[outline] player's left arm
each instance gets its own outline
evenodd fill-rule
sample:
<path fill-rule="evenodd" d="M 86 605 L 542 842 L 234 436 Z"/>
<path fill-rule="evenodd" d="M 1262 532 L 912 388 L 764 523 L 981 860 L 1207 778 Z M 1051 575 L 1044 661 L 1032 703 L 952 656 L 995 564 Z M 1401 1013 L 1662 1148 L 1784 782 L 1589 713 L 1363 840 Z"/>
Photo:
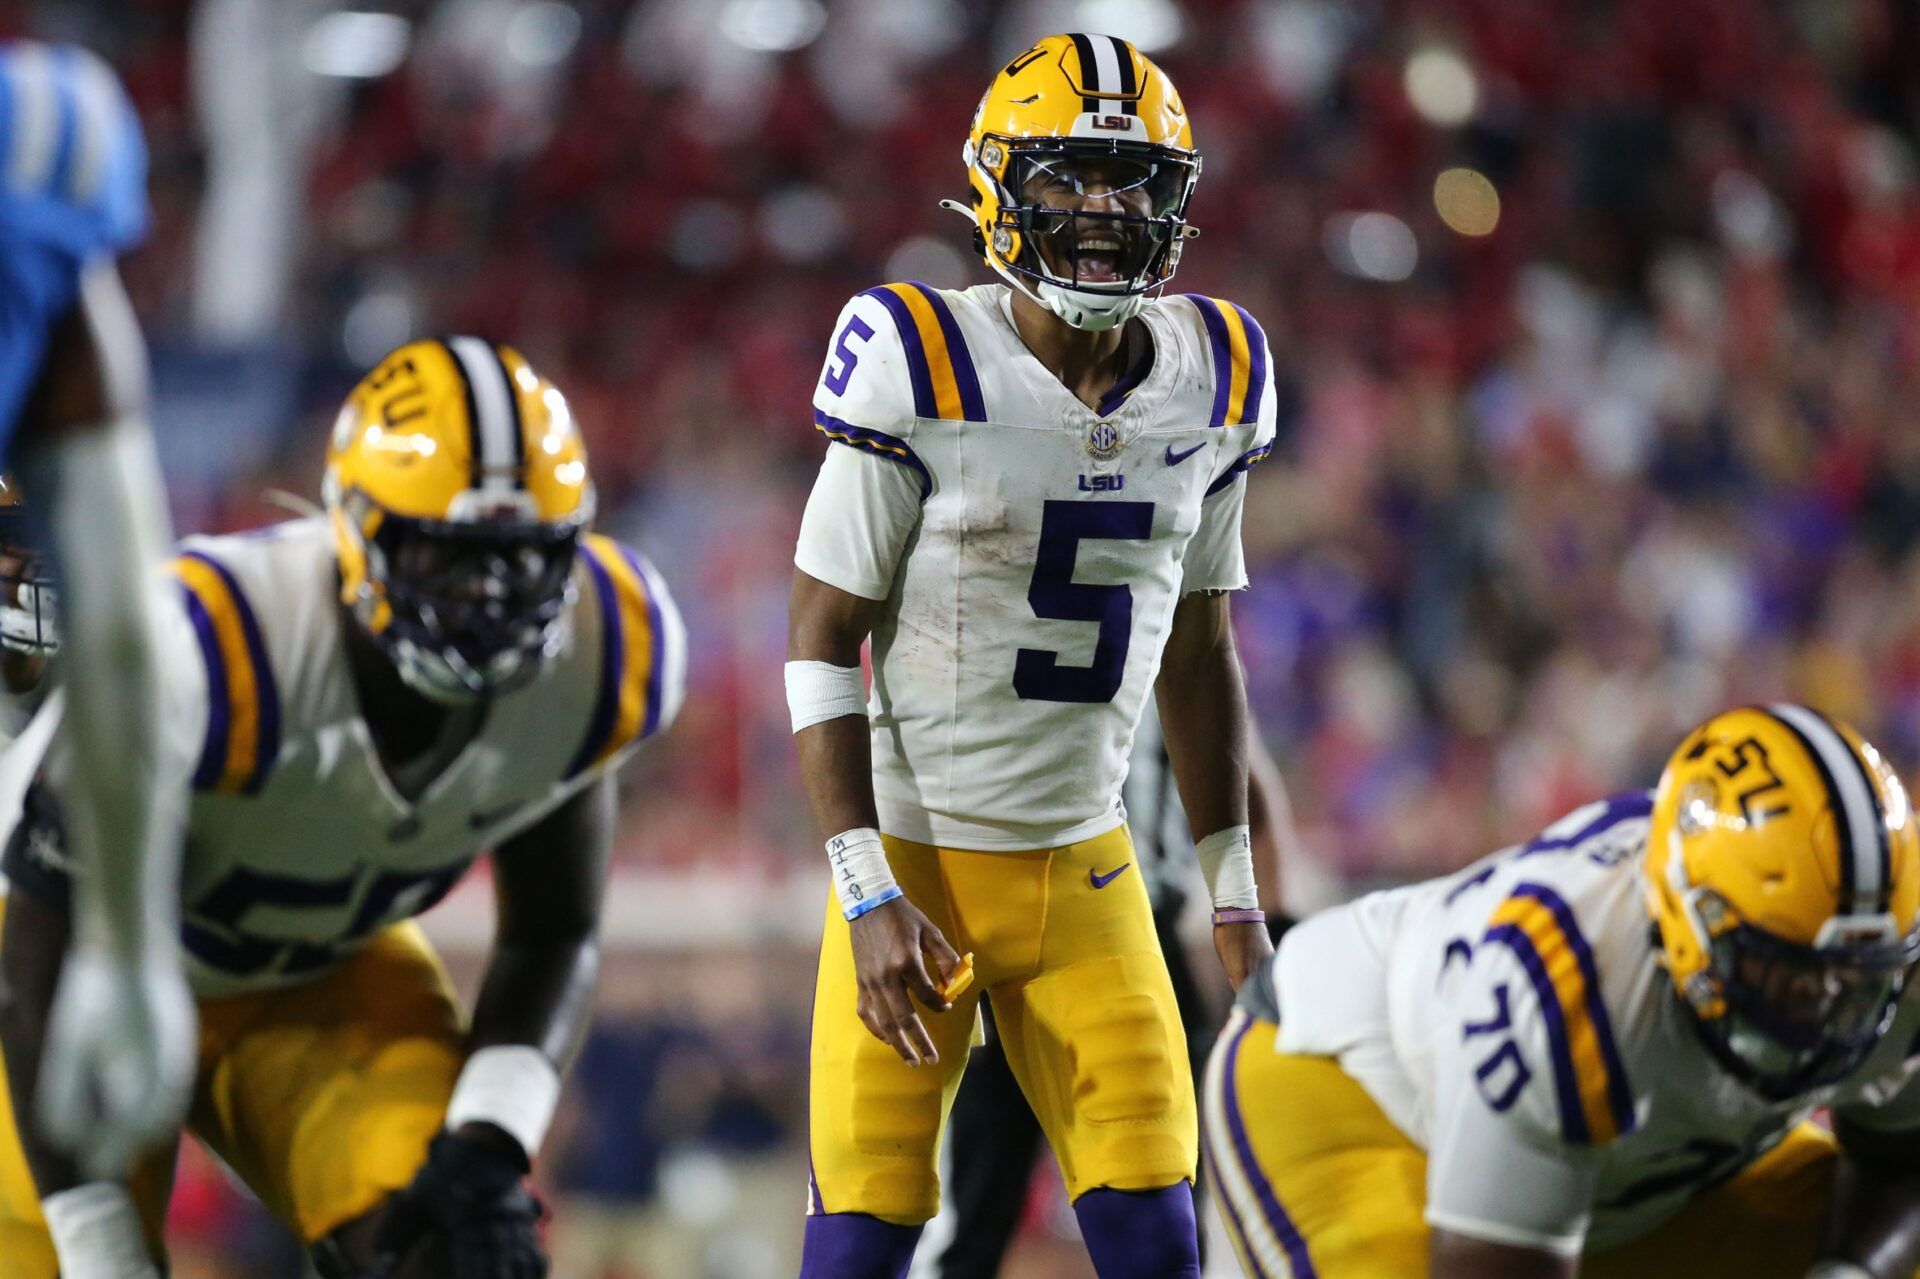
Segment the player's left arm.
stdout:
<path fill-rule="evenodd" d="M 1913 1127 L 1882 1130 L 1840 1113 L 1835 1116 L 1834 1129 L 1842 1154 L 1836 1174 L 1823 1259 L 1809 1275 L 1822 1279 L 1908 1279 L 1920 1265 L 1920 1131 Z"/>
<path fill-rule="evenodd" d="M 614 778 L 606 771 L 545 818 L 493 850 L 497 935 L 468 1033 L 469 1056 L 449 1106 L 446 1122 L 411 1184 L 375 1212 L 324 1240 L 314 1259 L 323 1275 L 357 1278 L 410 1257 L 417 1268 L 422 1246 L 444 1248 L 449 1279 L 539 1279 L 548 1265 L 536 1231 L 541 1208 L 523 1183 L 557 1105 L 562 1079 L 588 1027 L 599 968 L 599 926 L 616 809 Z"/>
<path fill-rule="evenodd" d="M 1181 599 L 1176 606 L 1155 691 L 1169 758 L 1214 905 L 1214 943 L 1236 989 L 1273 951 L 1261 914 L 1250 819 L 1249 790 L 1254 744 L 1241 665 L 1234 647 L 1230 595 L 1248 584 L 1240 533 L 1249 471 L 1271 453 L 1277 429 L 1276 394 L 1264 338 L 1255 325 L 1252 338 L 1264 355 L 1256 420 L 1228 427 L 1226 461 L 1203 494 L 1200 522 L 1185 551 Z M 1276 817 L 1272 790 L 1262 789 L 1262 817 Z M 1276 856 L 1279 844 L 1263 840 L 1264 852 Z"/>
<path fill-rule="evenodd" d="M 572 1063 L 589 1024 L 599 964 L 599 936 L 605 880 L 617 810 L 615 778 L 606 772 L 530 829 L 503 843 L 493 854 L 497 931 L 492 955 L 474 1011 L 468 1046 L 475 1057 L 496 1049 L 533 1050 L 559 1075 Z M 538 1139 L 528 1130 L 518 1142 L 528 1160 L 537 1152 Z"/>
<path fill-rule="evenodd" d="M 1242 669 L 1235 649 L 1228 594 L 1201 590 L 1188 593 L 1176 606 L 1155 692 L 1170 762 L 1215 906 L 1215 946 L 1236 990 L 1273 951 L 1259 911 L 1249 827 L 1248 789 L 1250 724 Z"/>

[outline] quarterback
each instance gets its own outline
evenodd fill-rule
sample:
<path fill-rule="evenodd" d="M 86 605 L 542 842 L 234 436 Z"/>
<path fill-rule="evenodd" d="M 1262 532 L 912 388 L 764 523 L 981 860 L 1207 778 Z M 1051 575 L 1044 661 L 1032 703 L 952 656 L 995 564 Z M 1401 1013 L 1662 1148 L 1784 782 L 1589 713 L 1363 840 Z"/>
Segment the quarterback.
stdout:
<path fill-rule="evenodd" d="M 114 263 L 141 241 L 147 227 L 146 152 L 139 123 L 113 71 L 93 55 L 74 47 L 0 40 L 0 456 L 31 493 L 41 542 L 72 583 L 63 597 L 68 722 L 77 764 L 71 799 L 76 854 L 93 872 L 76 900 L 76 932 L 51 1021 L 48 1087 L 38 1114 L 47 1135 L 96 1170 L 119 1170 L 131 1150 L 178 1123 L 192 1069 L 192 1008 L 172 939 L 177 918 L 165 891 L 178 865 L 178 810 L 153 783 L 160 744 L 157 610 L 141 584 L 163 558 L 169 541 L 164 499 L 147 420 L 145 347 Z M 10 660 L 9 681 L 24 668 Z"/>
<path fill-rule="evenodd" d="M 1198 1278 L 1192 1191 L 1198 1125 L 1183 1033 L 1120 798 L 1131 736 L 1151 690 L 1213 900 L 1216 948 L 1236 985 L 1269 953 L 1248 845 L 1246 696 L 1230 630 L 1229 594 L 1247 584 L 1239 538 L 1245 472 L 1271 450 L 1275 413 L 1268 347 L 1259 326 L 1235 304 L 1197 296 L 1161 297 L 1191 230 L 1185 216 L 1200 164 L 1183 104 L 1165 74 L 1124 40 L 1079 34 L 1047 37 L 1004 67 L 984 95 L 963 151 L 977 247 L 1005 283 L 952 292 L 901 282 L 858 294 L 840 314 L 814 402 L 814 423 L 830 443 L 799 532 L 786 679 L 798 755 L 833 874 L 813 1009 L 806 1279 L 875 1279 L 905 1274 L 922 1224 L 937 1210 L 937 1143 L 986 991 L 1009 1061 L 1052 1146 L 1101 1277 Z M 860 649 L 871 640 L 873 685 L 864 695 Z"/>
<path fill-rule="evenodd" d="M 1920 836 L 1906 790 L 1881 755 L 1852 730 L 1800 705 L 1781 704 L 1727 711 L 1692 731 L 1671 758 L 1656 788 L 1590 803 L 1535 837 L 1443 879 L 1365 897 L 1300 924 L 1243 993 L 1205 1080 L 1205 1146 L 1222 1188 L 1222 1212 L 1249 1276 L 1336 1279 L 1910 1279 L 1920 1262 L 1920 992 L 1911 980 L 1920 954 Z"/>
<path fill-rule="evenodd" d="M 325 481 L 326 514 L 234 536 L 189 540 L 172 567 L 172 639 L 164 646 L 165 778 L 188 808 L 178 905 L 201 1031 L 189 1126 L 310 1249 L 322 1276 L 534 1279 L 546 1270 L 535 1229 L 540 1209 L 523 1185 L 590 1009 L 617 762 L 676 715 L 683 683 L 685 639 L 667 588 L 644 558 L 588 530 L 595 504 L 583 447 L 564 398 L 514 351 L 463 336 L 398 349 L 355 389 L 334 426 Z M 0 927 L 0 1042 L 13 1109 L 0 1094 L 0 1256 L 7 1279 L 120 1279 L 158 1275 L 172 1143 L 119 1182 L 90 1180 L 14 1118 L 39 1076 L 50 984 L 70 937 L 67 901 L 86 873 L 68 862 L 60 813 L 68 761 L 59 738 L 5 851 L 8 894 Z M 433 904 L 490 848 L 498 919 L 495 948 L 469 1025 L 413 918 Z"/>

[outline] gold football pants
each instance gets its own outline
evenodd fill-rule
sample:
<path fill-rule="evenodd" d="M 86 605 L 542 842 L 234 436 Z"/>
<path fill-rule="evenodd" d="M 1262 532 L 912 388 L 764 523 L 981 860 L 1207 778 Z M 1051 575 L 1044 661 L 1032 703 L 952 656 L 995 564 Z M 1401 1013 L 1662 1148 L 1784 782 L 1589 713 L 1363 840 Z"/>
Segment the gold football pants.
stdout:
<path fill-rule="evenodd" d="M 246 1183 L 272 1213 L 308 1244 L 367 1212 L 412 1179 L 441 1123 L 464 1057 L 463 1018 L 443 970 L 416 924 L 405 923 L 386 930 L 341 967 L 300 986 L 200 1002 L 199 1066 L 188 1127 Z M 0 1274 L 7 1279 L 56 1279 L 57 1265 L 4 1083 L 0 1075 Z M 171 1185 L 171 1150 L 140 1169 L 130 1183 L 157 1253 Z"/>
<path fill-rule="evenodd" d="M 1208 1065 L 1204 1104 L 1205 1147 L 1225 1223 L 1247 1275 L 1267 1279 L 1426 1279 L 1429 1273 L 1425 1154 L 1393 1125 L 1363 1088 L 1331 1058 L 1276 1053 L 1277 1026 L 1236 1009 Z M 1829 1134 L 1804 1123 L 1736 1176 L 1692 1200 L 1677 1216 L 1628 1244 L 1583 1256 L 1582 1279 L 1802 1279 L 1819 1254 L 1838 1150 Z"/>
<path fill-rule="evenodd" d="M 977 980 L 944 1015 L 918 1008 L 940 1056 L 938 1066 L 911 1068 L 860 1022 L 849 929 L 835 900 L 828 903 L 813 1013 L 810 1099 L 811 1213 L 863 1212 L 900 1224 L 924 1223 L 938 1207 L 937 1153 L 944 1120 L 962 1072 L 983 990 L 989 993 L 1006 1056 L 1050 1143 L 1073 1198 L 1093 1188 L 1155 1189 L 1194 1177 L 1198 1126 L 1185 1038 L 1143 882 L 1126 829 L 1122 827 L 1074 845 L 1029 852 L 965 852 L 885 838 L 889 862 L 908 899 L 929 917 L 958 952 L 974 954 Z"/>

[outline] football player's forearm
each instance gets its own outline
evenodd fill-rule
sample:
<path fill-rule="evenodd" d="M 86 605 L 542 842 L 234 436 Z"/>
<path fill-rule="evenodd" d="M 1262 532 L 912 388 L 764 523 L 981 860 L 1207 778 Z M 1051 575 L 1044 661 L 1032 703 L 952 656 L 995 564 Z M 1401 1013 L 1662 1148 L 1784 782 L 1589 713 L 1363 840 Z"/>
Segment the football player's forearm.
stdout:
<path fill-rule="evenodd" d="M 600 962 L 598 937 L 590 935 L 572 940 L 495 945 L 475 1008 L 469 1042 L 471 1050 L 500 1045 L 527 1045 L 539 1049 L 563 1075 L 570 1066 L 590 1024 Z"/>
<path fill-rule="evenodd" d="M 178 850 L 169 805 L 156 782 L 160 736 L 158 650 L 149 592 L 150 571 L 166 553 L 170 537 L 157 461 L 145 419 L 145 353 L 124 290 L 110 267 L 88 272 L 79 305 L 55 336 L 29 418 L 19 462 L 30 508 L 44 521 L 50 552 L 59 573 L 74 831 L 89 872 L 82 877 L 76 924 L 85 939 L 123 951 L 142 949 L 169 935 Z"/>
<path fill-rule="evenodd" d="M 42 1141 L 34 1124 L 21 1118 L 35 1113 L 34 1105 L 49 1015 L 70 930 L 62 913 L 29 894 L 17 890 L 6 897 L 4 928 L 0 933 L 0 1054 L 4 1060 L 18 1139 L 40 1198 L 83 1184 L 77 1167 Z"/>
<path fill-rule="evenodd" d="M 873 792 L 868 725 L 864 718 L 845 716 L 808 727 L 794 735 L 803 780 L 821 837 L 827 840 L 846 831 L 880 826 Z"/>
<path fill-rule="evenodd" d="M 169 938 L 178 860 L 177 804 L 168 802 L 158 781 L 160 730 L 158 649 L 149 594 L 151 569 L 164 552 L 166 522 L 154 501 L 159 485 L 149 441 L 135 424 L 120 424 L 38 449 L 32 455 L 29 484 L 53 495 L 46 511 L 52 552 L 61 578 L 67 796 L 83 869 L 76 882 L 76 926 L 86 942 L 137 955 Z"/>
<path fill-rule="evenodd" d="M 497 936 L 473 1016 L 469 1042 L 472 1051 L 495 1045 L 527 1045 L 538 1049 L 562 1074 L 569 1067 L 590 1023 L 600 961 L 599 928 L 619 802 L 613 777 L 603 775 L 544 819 L 494 851 Z"/>

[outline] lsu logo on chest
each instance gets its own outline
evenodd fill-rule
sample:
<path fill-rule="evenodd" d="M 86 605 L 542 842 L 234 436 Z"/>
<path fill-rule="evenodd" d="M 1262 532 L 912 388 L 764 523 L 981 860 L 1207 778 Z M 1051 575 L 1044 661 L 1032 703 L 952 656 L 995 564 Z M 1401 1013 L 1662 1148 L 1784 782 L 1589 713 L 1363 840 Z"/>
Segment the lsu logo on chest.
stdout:
<path fill-rule="evenodd" d="M 1096 464 L 1096 468 L 1114 463 L 1125 447 L 1126 440 L 1116 423 L 1100 420 L 1089 424 L 1083 442 L 1086 453 Z M 1082 474 L 1078 475 L 1078 489 L 1082 492 L 1119 492 L 1125 488 L 1125 476 L 1117 473 Z"/>

